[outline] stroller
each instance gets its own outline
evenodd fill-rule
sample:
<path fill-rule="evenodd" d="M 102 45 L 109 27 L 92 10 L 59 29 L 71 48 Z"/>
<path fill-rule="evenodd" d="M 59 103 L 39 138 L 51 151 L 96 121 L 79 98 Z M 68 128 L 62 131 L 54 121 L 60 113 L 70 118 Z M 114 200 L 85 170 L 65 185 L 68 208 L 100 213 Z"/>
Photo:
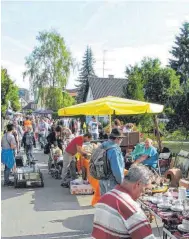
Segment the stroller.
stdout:
<path fill-rule="evenodd" d="M 62 155 L 58 155 L 55 151 L 54 153 L 54 148 L 51 148 L 50 151 L 49 161 L 48 163 L 49 175 L 50 173 L 52 177 L 56 179 L 61 179 L 62 170 L 63 166 L 63 157 Z"/>
<path fill-rule="evenodd" d="M 26 160 L 26 158 L 24 161 L 24 155 L 17 155 L 15 159 L 16 163 L 16 171 L 14 174 L 14 187 L 16 188 L 32 186 L 38 187 L 44 187 L 44 182 L 43 175 L 39 168 L 35 163 L 37 160 L 30 161 L 25 164 Z"/>

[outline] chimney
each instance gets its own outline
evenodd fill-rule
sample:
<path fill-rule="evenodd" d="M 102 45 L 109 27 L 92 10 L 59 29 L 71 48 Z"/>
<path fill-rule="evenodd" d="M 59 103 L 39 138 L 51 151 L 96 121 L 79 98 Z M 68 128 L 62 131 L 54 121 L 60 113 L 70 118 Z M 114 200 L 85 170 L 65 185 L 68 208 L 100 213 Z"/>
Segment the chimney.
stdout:
<path fill-rule="evenodd" d="M 108 75 L 108 78 L 113 79 L 114 77 L 114 75 Z"/>

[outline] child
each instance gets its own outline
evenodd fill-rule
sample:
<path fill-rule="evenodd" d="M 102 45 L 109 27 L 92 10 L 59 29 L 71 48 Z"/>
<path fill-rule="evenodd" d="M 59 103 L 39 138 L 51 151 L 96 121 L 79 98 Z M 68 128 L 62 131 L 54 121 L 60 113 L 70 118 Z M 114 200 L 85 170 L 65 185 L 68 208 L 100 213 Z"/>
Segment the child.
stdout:
<path fill-rule="evenodd" d="M 32 131 L 32 126 L 27 126 L 27 131 L 24 133 L 22 141 L 22 145 L 24 145 L 24 147 L 26 154 L 28 162 L 31 163 L 32 161 L 33 159 L 34 161 L 33 150 L 33 145 L 36 149 L 36 143 L 35 139 L 34 134 Z"/>
<path fill-rule="evenodd" d="M 57 141 L 55 141 L 52 148 L 52 154 L 51 158 L 53 159 L 50 163 L 49 172 L 51 172 L 51 169 L 54 168 L 55 168 L 56 172 L 55 170 L 56 176 L 54 177 L 60 178 L 61 176 L 63 165 L 63 155 L 62 151 L 58 146 L 58 145 Z M 57 174 L 58 172 L 58 176 Z"/>
<path fill-rule="evenodd" d="M 58 144 L 56 140 L 53 144 L 54 146 L 52 150 L 53 157 L 54 156 L 61 157 L 63 155 L 62 151 L 58 146 Z"/>

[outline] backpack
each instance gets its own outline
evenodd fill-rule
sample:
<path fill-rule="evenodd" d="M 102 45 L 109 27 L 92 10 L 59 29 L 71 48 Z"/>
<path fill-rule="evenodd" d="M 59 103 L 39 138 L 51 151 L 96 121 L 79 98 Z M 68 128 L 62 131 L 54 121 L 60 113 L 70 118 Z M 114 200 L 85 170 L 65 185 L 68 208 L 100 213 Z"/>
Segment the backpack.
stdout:
<path fill-rule="evenodd" d="M 33 145 L 33 134 L 31 133 L 27 133 L 26 136 L 26 142 L 25 140 L 26 144 L 27 145 L 30 146 L 28 145 Z"/>
<path fill-rule="evenodd" d="M 112 146 L 108 148 L 104 149 L 101 144 L 97 149 L 95 149 L 91 156 L 90 164 L 89 167 L 90 175 L 94 178 L 98 180 L 107 179 L 108 179 L 111 173 L 111 169 L 110 164 L 107 157 L 107 151 L 115 146 Z"/>

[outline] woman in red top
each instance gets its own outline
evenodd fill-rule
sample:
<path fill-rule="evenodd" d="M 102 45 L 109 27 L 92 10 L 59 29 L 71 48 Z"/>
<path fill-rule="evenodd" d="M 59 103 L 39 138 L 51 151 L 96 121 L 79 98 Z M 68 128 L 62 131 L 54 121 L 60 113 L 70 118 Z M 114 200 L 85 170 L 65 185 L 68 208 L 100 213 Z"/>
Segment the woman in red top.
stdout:
<path fill-rule="evenodd" d="M 66 178 L 68 171 L 69 166 L 72 160 L 74 160 L 74 156 L 78 153 L 79 153 L 84 156 L 87 154 L 82 148 L 84 142 L 90 142 L 92 138 L 92 135 L 89 133 L 87 133 L 82 136 L 79 136 L 75 138 L 70 142 L 65 150 L 63 157 L 64 159 L 62 174 L 62 181 L 61 186 L 66 187 L 70 186 L 69 185 L 69 181 Z M 72 174 L 72 172 L 71 171 L 71 175 L 74 176 L 76 176 Z"/>

